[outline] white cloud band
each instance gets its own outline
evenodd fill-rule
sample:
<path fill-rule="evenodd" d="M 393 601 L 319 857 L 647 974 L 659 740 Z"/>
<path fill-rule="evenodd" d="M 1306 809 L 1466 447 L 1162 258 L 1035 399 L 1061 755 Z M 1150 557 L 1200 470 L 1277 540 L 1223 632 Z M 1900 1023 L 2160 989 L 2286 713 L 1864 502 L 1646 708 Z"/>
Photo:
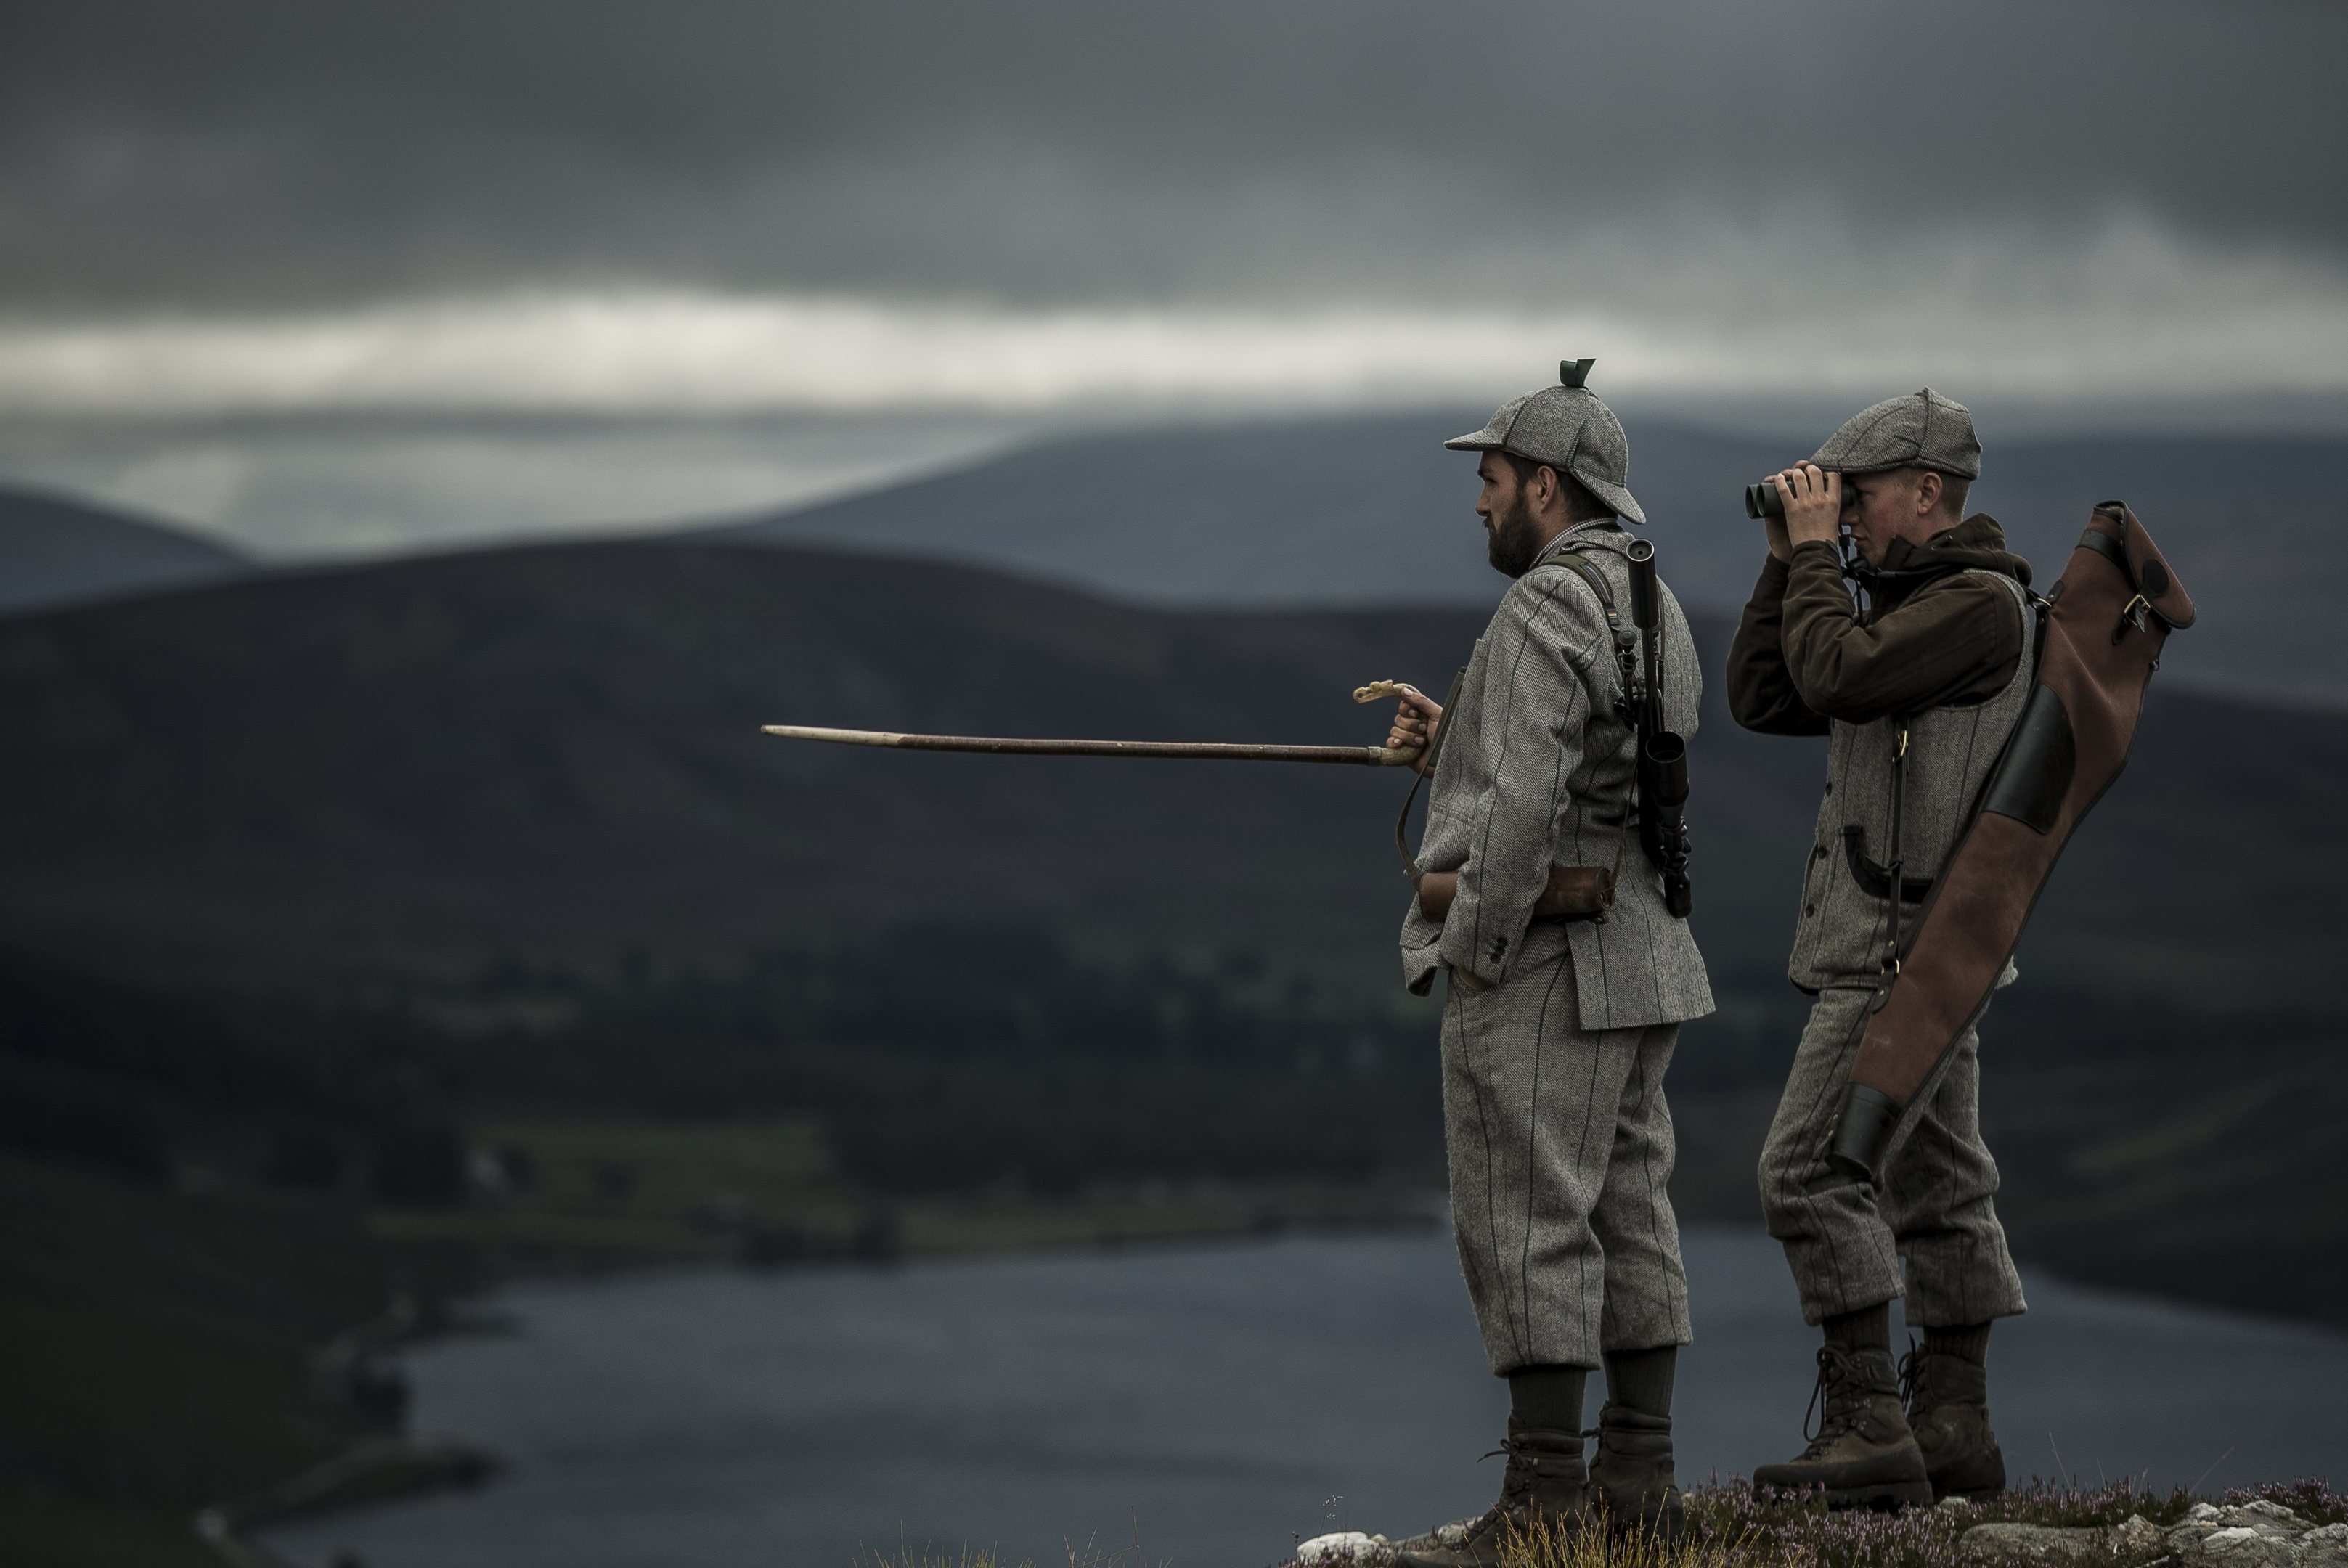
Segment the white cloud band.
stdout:
<path fill-rule="evenodd" d="M 2146 233 L 2109 229 L 2068 251 L 2061 266 L 2016 273 L 1994 240 L 1907 261 L 1824 267 L 1811 247 L 1748 240 L 1739 251 L 1664 247 L 1629 311 L 1591 306 L 1553 312 L 1359 305 L 1296 311 L 1241 304 L 1052 310 L 833 297 L 619 291 L 389 303 L 312 314 L 0 322 L 0 411 L 24 415 L 131 418 L 315 413 L 555 414 L 616 416 L 873 412 L 901 407 L 1047 414 L 1107 409 L 1335 408 L 1442 400 L 1481 402 L 1540 377 L 1559 354 L 1598 354 L 1609 394 L 1857 395 L 1927 380 L 1972 396 L 2118 398 L 2240 393 L 2335 393 L 2348 388 L 2348 283 L 2324 269 L 2272 259 L 2188 255 Z M 1865 295 L 1838 282 L 1890 273 L 1907 286 Z M 1609 268 L 1560 259 L 1566 280 L 1587 273 L 1592 298 Z"/>

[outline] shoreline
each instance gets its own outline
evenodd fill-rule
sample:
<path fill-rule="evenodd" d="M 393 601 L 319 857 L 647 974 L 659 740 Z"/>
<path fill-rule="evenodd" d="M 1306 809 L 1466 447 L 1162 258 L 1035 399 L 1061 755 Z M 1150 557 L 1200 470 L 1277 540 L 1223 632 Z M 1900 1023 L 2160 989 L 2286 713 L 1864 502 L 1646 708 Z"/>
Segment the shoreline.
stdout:
<path fill-rule="evenodd" d="M 1016 1262 L 1073 1255 L 1156 1255 L 1184 1248 L 1424 1231 L 1441 1224 L 1440 1209 L 1397 1207 L 1385 1214 L 1163 1229 L 1146 1235 L 1067 1235 L 1053 1241 L 902 1249 L 884 1257 L 808 1256 L 779 1263 L 754 1262 L 740 1256 L 684 1257 L 652 1253 L 623 1262 L 606 1255 L 582 1266 L 513 1268 L 428 1315 L 408 1304 L 344 1334 L 320 1351 L 321 1362 L 349 1362 L 396 1355 L 443 1338 L 517 1331 L 519 1317 L 496 1307 L 506 1292 L 696 1276 L 730 1276 L 751 1279 L 790 1274 L 880 1272 L 923 1264 Z M 247 1539 L 249 1532 L 288 1521 L 318 1517 L 492 1483 L 507 1466 L 493 1448 L 462 1441 L 419 1441 L 403 1437 L 378 1440 L 247 1497 L 204 1511 L 197 1528 L 233 1568 L 284 1568 L 284 1561 Z M 2034 1275 L 2074 1294 L 2212 1324 L 2231 1321 L 2248 1327 L 2348 1340 L 2339 1324 L 2083 1280 L 2052 1266 L 2023 1260 Z M 1746 1235 L 1749 1227 L 1700 1219 L 1685 1226 L 1692 1238 Z"/>
<path fill-rule="evenodd" d="M 735 1274 L 749 1276 L 841 1268 L 891 1269 L 906 1264 L 1002 1260 L 1069 1254 L 1148 1251 L 1200 1244 L 1426 1229 L 1441 1222 L 1440 1192 L 1407 1193 L 1388 1209 L 1308 1214 L 1260 1206 L 1241 1223 L 1199 1224 L 1133 1233 L 1098 1231 L 1045 1239 L 894 1248 L 877 1255 L 849 1249 L 769 1260 L 746 1255 L 680 1255 L 659 1249 L 503 1266 L 476 1288 L 429 1306 L 405 1293 L 389 1309 L 329 1339 L 313 1357 L 313 1375 L 341 1399 L 364 1405 L 373 1390 L 396 1388 L 406 1399 L 405 1370 L 383 1360 L 442 1339 L 518 1331 L 513 1317 L 486 1306 L 507 1290 L 547 1285 L 595 1285 L 677 1275 Z M 207 1507 L 195 1516 L 194 1532 L 232 1568 L 285 1568 L 284 1561 L 248 1537 L 270 1525 L 489 1485 L 507 1466 L 495 1450 L 484 1445 L 393 1436 L 368 1440 L 323 1462 L 245 1495 Z"/>

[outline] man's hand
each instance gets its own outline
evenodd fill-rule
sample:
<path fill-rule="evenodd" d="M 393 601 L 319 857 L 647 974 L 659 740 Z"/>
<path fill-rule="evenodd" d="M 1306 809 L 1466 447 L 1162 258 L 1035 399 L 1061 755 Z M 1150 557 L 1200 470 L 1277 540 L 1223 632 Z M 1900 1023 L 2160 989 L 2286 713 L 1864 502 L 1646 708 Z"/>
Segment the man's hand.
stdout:
<path fill-rule="evenodd" d="M 1782 526 L 1772 520 L 1770 540 L 1772 551 L 1782 559 L 1789 558 L 1792 546 L 1810 542 L 1838 543 L 1842 499 L 1840 477 L 1807 461 L 1773 477 L 1783 501 L 1784 520 Z"/>
<path fill-rule="evenodd" d="M 1426 751 L 1442 715 L 1442 705 L 1414 688 L 1399 685 L 1395 693 L 1398 704 L 1385 744 L 1391 749 L 1416 748 L 1423 753 L 1413 768 L 1424 774 L 1427 769 Z"/>

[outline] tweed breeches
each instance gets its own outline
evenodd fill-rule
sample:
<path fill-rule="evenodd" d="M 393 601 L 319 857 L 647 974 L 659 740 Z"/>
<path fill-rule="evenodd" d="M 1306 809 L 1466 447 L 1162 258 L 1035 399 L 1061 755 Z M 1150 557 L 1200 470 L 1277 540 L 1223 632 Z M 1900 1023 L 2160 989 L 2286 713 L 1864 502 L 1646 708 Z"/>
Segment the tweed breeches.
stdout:
<path fill-rule="evenodd" d="M 1921 1090 L 1909 1113 L 1913 1122 L 1876 1186 L 1829 1169 L 1824 1158 L 1865 1026 L 1871 987 L 1823 989 L 1816 999 L 1758 1167 L 1760 1190 L 1768 1233 L 1784 1245 L 1808 1324 L 1906 1296 L 1906 1321 L 1915 1327 L 1974 1324 L 2025 1311 L 2024 1296 L 1993 1204 L 2000 1177 L 1980 1127 L 1978 1035 L 1968 1030 Z"/>
<path fill-rule="evenodd" d="M 1539 927 L 1504 982 L 1477 996 L 1453 986 L 1445 1010 L 1442 1041 L 1444 1105 L 1453 1216 L 1462 1268 L 1494 1373 L 1542 1365 L 1599 1366 L 1602 1353 L 1689 1343 L 1691 1331 L 1676 1222 L 1666 1189 L 1676 1150 L 1663 1081 L 1676 1042 L 1676 1023 L 1588 1032 L 1580 1028 L 1573 964 L 1556 928 Z"/>

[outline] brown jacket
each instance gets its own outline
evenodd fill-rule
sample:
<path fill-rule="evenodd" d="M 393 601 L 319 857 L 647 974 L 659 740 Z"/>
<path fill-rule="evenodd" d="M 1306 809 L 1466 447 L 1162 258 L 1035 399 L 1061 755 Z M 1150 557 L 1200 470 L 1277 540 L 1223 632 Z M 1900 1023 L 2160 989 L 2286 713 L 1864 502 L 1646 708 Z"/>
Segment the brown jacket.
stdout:
<path fill-rule="evenodd" d="M 1896 539 L 1870 587 L 1875 606 L 1863 615 L 1857 610 L 1835 547 L 1819 541 L 1797 545 L 1789 561 L 1767 559 L 1733 641 L 1726 673 L 1730 712 L 1743 727 L 1769 734 L 1827 734 L 1831 719 L 1861 725 L 1886 716 L 1987 701 L 2011 683 L 2023 655 L 2025 632 L 2010 590 L 1962 569 L 1985 569 L 2029 584 L 2029 562 L 2007 550 L 2002 529 L 1991 517 L 1978 514 L 1918 547 Z"/>

